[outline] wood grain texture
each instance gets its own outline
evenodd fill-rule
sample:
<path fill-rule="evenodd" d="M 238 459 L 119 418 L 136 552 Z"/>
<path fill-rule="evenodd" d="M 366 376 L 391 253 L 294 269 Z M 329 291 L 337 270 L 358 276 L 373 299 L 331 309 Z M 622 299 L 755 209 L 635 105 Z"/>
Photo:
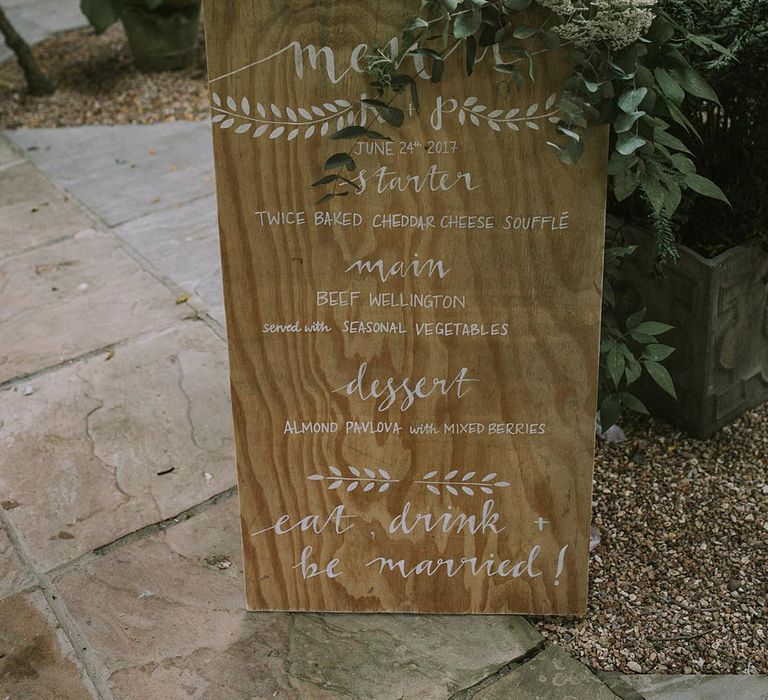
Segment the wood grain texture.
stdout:
<path fill-rule="evenodd" d="M 339 119 L 326 117 L 366 91 L 367 79 L 352 69 L 335 83 L 328 76 L 326 55 L 320 54 L 313 69 L 309 53 L 290 49 L 255 64 L 293 42 L 333 49 L 337 77 L 350 65 L 350 54 L 361 41 L 384 43 L 396 35 L 407 9 L 400 3 L 301 0 L 208 2 L 205 7 L 209 70 L 216 119 L 213 129 L 248 601 L 250 609 L 491 613 L 581 614 L 585 611 L 605 206 L 605 133 L 591 134 L 583 160 L 576 167 L 560 164 L 545 142 L 554 135 L 546 104 L 568 70 L 568 55 L 555 54 L 539 62 L 536 82 L 519 90 L 492 68 L 493 56 L 487 56 L 469 80 L 460 68 L 463 58 L 458 52 L 443 84 L 420 83 L 422 110 L 393 135 L 395 155 L 366 155 L 356 159 L 367 174 L 383 166 L 402 174 L 425 174 L 434 163 L 440 171 L 471 173 L 472 192 L 460 183 L 446 192 L 374 191 L 372 178 L 363 193 L 317 207 L 318 190 L 309 188 L 334 146 L 318 133 L 327 120 L 333 133 Z M 366 380 L 455 378 L 463 368 L 474 381 L 460 399 L 455 391 L 378 411 L 376 402 L 337 391 L 357 376 L 362 363 L 367 363 Z M 488 500 L 499 517 L 497 527 L 477 532 L 387 532 L 407 502 L 412 513 L 480 513 Z M 407 569 L 424 560 L 526 560 L 534 546 L 540 548 L 529 571 L 521 576 L 472 574 L 466 561 L 455 575 L 381 571 L 375 557 L 402 559 Z M 447 275 L 391 277 L 345 272 L 356 260 L 412 261 L 443 260 Z M 464 308 L 370 307 L 369 293 L 454 295 L 464 299 Z M 324 518 L 342 504 L 348 532 L 264 531 L 286 514 L 293 523 L 312 513 Z M 416 323 L 508 324 L 508 335 L 417 335 Z M 529 231 L 504 230 L 505 217 L 559 216 L 567 211 L 567 228 Z M 437 217 L 435 228 L 375 228 L 374 216 L 389 213 Z M 345 334 L 342 324 L 349 320 L 401 322 L 406 333 Z M 341 575 L 304 578 L 298 563 L 306 546 L 312 546 L 312 561 L 323 567 L 336 557 Z M 341 428 L 333 434 L 285 434 L 286 421 L 338 422 Z M 497 217 L 491 229 L 440 228 L 444 215 Z M 360 213 L 360 226 L 315 226 L 312 216 L 317 211 Z M 354 306 L 317 306 L 318 289 L 361 293 Z M 345 421 L 400 424 L 401 433 L 353 434 L 345 431 Z M 490 435 L 487 425 L 498 424 L 545 424 L 544 434 Z M 307 324 L 324 321 L 330 332 L 264 333 L 264 324 Z M 307 224 L 269 225 L 254 212 L 306 212 Z M 335 467 L 351 480 L 350 465 L 362 474 L 358 487 L 309 478 Z M 438 99 L 458 101 L 438 132 L 431 121 Z M 455 484 L 453 496 L 444 483 L 428 491 L 424 476 L 434 471 L 433 481 L 460 481 L 468 472 L 471 495 Z M 485 424 L 484 434 L 445 435 L 445 424 Z M 429 154 L 423 146 L 431 140 L 457 143 L 456 153 Z M 497 130 L 487 121 L 500 109 L 500 121 L 513 109 L 521 109 Z M 410 434 L 409 427 L 433 422 L 438 434 Z M 400 142 L 422 144 L 411 153 L 399 154 Z M 562 572 L 557 576 L 557 556 L 566 544 Z M 381 469 L 393 480 L 383 493 Z M 483 477 L 510 485 L 489 488 Z M 458 109 L 471 97 L 463 120 Z"/>

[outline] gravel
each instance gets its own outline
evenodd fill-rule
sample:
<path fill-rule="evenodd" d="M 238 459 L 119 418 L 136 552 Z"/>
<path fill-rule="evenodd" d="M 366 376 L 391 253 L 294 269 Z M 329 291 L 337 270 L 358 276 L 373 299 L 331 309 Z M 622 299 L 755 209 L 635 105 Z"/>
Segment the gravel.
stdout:
<path fill-rule="evenodd" d="M 55 94 L 45 97 L 27 97 L 23 75 L 13 57 L 0 66 L 0 129 L 23 127 L 58 127 L 91 124 L 146 124 L 164 121 L 207 119 L 208 105 L 206 77 L 202 59 L 198 67 L 171 73 L 141 73 L 134 67 L 122 26 L 118 23 L 98 37 L 90 28 L 60 33 L 46 40 L 34 48 L 34 53 L 57 87 Z"/>
<path fill-rule="evenodd" d="M 600 443 L 595 460 L 594 523 L 602 539 L 591 555 L 589 609 L 584 620 L 546 619 L 535 622 L 544 636 L 595 670 L 631 673 L 703 673 L 707 674 L 768 673 L 766 574 L 768 568 L 768 403 L 703 442 L 693 439 L 657 419 L 632 419 L 624 427 L 629 440 L 616 444 Z"/>

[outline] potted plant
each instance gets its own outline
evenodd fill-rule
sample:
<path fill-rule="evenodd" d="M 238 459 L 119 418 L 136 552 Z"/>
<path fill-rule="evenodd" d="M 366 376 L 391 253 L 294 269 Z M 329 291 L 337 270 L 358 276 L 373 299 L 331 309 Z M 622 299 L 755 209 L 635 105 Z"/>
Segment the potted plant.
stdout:
<path fill-rule="evenodd" d="M 199 24 L 201 0 L 81 0 L 81 9 L 97 32 L 103 32 L 118 19 L 122 21 L 137 68 L 146 71 L 178 70 L 193 65 L 198 58 Z"/>
<path fill-rule="evenodd" d="M 768 73 L 768 4 L 747 0 L 720 0 L 706 3 L 666 0 L 668 12 L 693 33 L 704 31 L 728 50 L 714 57 L 705 47 L 689 44 L 686 49 L 687 59 L 705 75 L 719 97 L 719 102 L 695 103 L 684 112 L 700 138 L 687 140 L 699 171 L 720 183 L 732 206 L 685 191 L 676 216 L 666 223 L 670 231 L 666 243 L 637 228 L 622 228 L 619 241 L 639 243 L 638 253 L 625 259 L 622 274 L 622 295 L 629 309 L 640 299 L 650 315 L 674 327 L 664 340 L 677 349 L 666 363 L 679 393 L 677 401 L 652 383 L 641 380 L 636 391 L 651 409 L 703 439 L 746 411 L 768 400 L 768 162 L 762 149 L 768 141 L 768 125 L 765 120 L 768 102 L 763 80 Z M 678 258 L 653 275 L 648 272 L 663 258 Z"/>

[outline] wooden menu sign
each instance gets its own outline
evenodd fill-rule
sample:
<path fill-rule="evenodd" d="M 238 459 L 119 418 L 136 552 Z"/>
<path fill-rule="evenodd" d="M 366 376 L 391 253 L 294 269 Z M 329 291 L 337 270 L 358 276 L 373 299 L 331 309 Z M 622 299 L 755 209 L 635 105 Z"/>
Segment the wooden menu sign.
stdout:
<path fill-rule="evenodd" d="M 209 0 L 205 7 L 211 101 L 248 608 L 258 610 L 577 614 L 585 612 L 605 207 L 605 134 L 593 134 L 579 165 L 562 165 L 546 142 L 553 137 L 559 87 L 568 69 L 568 55 L 553 54 L 540 60 L 536 82 L 519 89 L 493 68 L 494 52 L 481 56 L 471 79 L 462 70 L 463 55 L 450 56 L 444 83 L 420 82 L 420 113 L 408 116 L 402 129 L 391 130 L 359 99 L 372 91 L 361 67 L 367 41 L 391 48 L 408 11 L 402 3 L 349 0 Z M 326 138 L 341 127 L 362 122 L 394 137 L 392 142 L 361 142 L 355 149 L 357 194 L 317 204 L 324 190 L 310 187 L 339 143 Z"/>

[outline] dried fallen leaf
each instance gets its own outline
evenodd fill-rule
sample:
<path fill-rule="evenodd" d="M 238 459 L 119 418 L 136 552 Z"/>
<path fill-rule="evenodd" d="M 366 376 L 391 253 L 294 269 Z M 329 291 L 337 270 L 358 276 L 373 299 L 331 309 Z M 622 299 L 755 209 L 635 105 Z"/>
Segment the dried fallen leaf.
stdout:
<path fill-rule="evenodd" d="M 177 305 L 185 303 L 189 300 L 190 296 L 190 295 L 185 293 L 180 295 L 176 297 L 175 302 Z"/>

